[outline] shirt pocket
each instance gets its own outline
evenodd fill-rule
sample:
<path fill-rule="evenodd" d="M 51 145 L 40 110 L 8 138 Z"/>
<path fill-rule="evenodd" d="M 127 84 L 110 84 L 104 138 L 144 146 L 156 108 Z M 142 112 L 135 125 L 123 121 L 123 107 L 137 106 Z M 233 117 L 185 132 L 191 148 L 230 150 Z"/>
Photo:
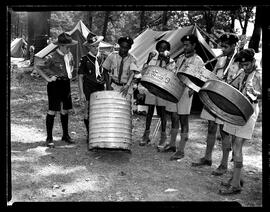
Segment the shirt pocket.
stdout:
<path fill-rule="evenodd" d="M 62 61 L 60 60 L 56 60 L 58 59 L 54 60 L 53 65 L 56 69 L 61 70 L 65 69 L 64 68 L 64 65 Z"/>

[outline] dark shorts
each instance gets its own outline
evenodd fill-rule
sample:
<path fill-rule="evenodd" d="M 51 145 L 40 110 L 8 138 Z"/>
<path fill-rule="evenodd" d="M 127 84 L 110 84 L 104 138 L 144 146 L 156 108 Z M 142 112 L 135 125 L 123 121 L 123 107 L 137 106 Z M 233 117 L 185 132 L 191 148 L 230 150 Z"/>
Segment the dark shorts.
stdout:
<path fill-rule="evenodd" d="M 90 101 L 90 95 L 94 92 L 98 91 L 102 91 L 104 90 L 104 86 L 103 84 L 101 85 L 99 84 L 94 87 L 88 83 L 84 83 L 83 86 L 83 91 L 86 97 L 86 100 L 89 101 Z"/>
<path fill-rule="evenodd" d="M 72 109 L 71 89 L 70 88 L 70 80 L 56 80 L 58 81 L 50 82 L 47 84 L 47 88 L 48 100 L 49 110 L 56 111 L 60 111 L 61 109 L 61 101 L 63 104 L 63 109 L 66 110 Z"/>

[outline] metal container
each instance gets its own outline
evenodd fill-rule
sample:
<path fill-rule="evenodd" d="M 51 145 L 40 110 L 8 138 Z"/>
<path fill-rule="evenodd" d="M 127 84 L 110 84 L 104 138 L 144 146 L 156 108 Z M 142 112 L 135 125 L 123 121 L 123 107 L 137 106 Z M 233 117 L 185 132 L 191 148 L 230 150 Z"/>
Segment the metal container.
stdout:
<path fill-rule="evenodd" d="M 184 89 L 185 85 L 180 81 L 174 73 L 163 68 L 156 66 L 148 66 L 143 75 L 141 80 L 141 84 L 145 87 L 153 94 L 163 99 L 176 103 L 179 101 L 184 91 Z"/>
<path fill-rule="evenodd" d="M 118 91 L 99 91 L 91 94 L 90 99 L 89 122 L 89 149 L 102 148 L 117 149 L 126 150 L 130 151 L 130 149 L 132 138 L 132 129 L 131 108 L 131 104 L 130 95 L 127 95 L 127 97 L 123 97 Z"/>
<path fill-rule="evenodd" d="M 247 98 L 239 91 L 232 86 L 224 82 L 217 80 L 208 80 L 200 90 L 198 94 L 205 107 L 218 117 L 223 120 L 232 124 L 241 126 L 245 125 L 249 118 L 253 114 L 254 110 L 251 104 Z"/>
<path fill-rule="evenodd" d="M 177 75 L 182 82 L 187 86 L 197 92 L 199 92 L 200 88 L 203 86 L 206 81 L 211 79 L 216 80 L 218 80 L 217 76 L 213 73 L 207 69 L 201 66 L 197 66 L 192 64 L 188 64 L 182 68 L 180 73 L 179 71 L 177 74 Z"/>

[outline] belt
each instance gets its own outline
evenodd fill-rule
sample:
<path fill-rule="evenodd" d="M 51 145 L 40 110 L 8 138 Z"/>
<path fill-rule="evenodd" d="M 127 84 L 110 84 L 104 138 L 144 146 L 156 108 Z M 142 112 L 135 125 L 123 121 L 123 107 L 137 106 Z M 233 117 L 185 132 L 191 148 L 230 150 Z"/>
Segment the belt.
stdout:
<path fill-rule="evenodd" d="M 123 86 L 127 83 L 121 83 L 120 81 L 120 83 L 116 81 L 112 78 L 111 80 L 112 82 L 113 83 L 119 86 Z"/>

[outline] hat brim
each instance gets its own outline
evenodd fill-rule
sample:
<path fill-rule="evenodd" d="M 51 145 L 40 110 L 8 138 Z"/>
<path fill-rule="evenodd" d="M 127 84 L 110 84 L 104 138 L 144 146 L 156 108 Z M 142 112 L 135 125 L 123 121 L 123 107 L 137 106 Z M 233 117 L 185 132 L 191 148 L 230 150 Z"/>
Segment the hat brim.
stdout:
<path fill-rule="evenodd" d="M 104 38 L 103 36 L 97 36 L 97 40 L 95 42 L 91 43 L 90 43 L 87 41 L 86 41 L 82 44 L 85 45 L 91 46 L 102 41 Z"/>
<path fill-rule="evenodd" d="M 69 46 L 78 44 L 78 41 L 72 40 L 72 42 L 70 43 L 65 44 L 61 43 L 60 43 L 57 41 L 53 42 L 54 45 L 58 45 L 58 46 L 62 45 L 65 46 Z"/>

